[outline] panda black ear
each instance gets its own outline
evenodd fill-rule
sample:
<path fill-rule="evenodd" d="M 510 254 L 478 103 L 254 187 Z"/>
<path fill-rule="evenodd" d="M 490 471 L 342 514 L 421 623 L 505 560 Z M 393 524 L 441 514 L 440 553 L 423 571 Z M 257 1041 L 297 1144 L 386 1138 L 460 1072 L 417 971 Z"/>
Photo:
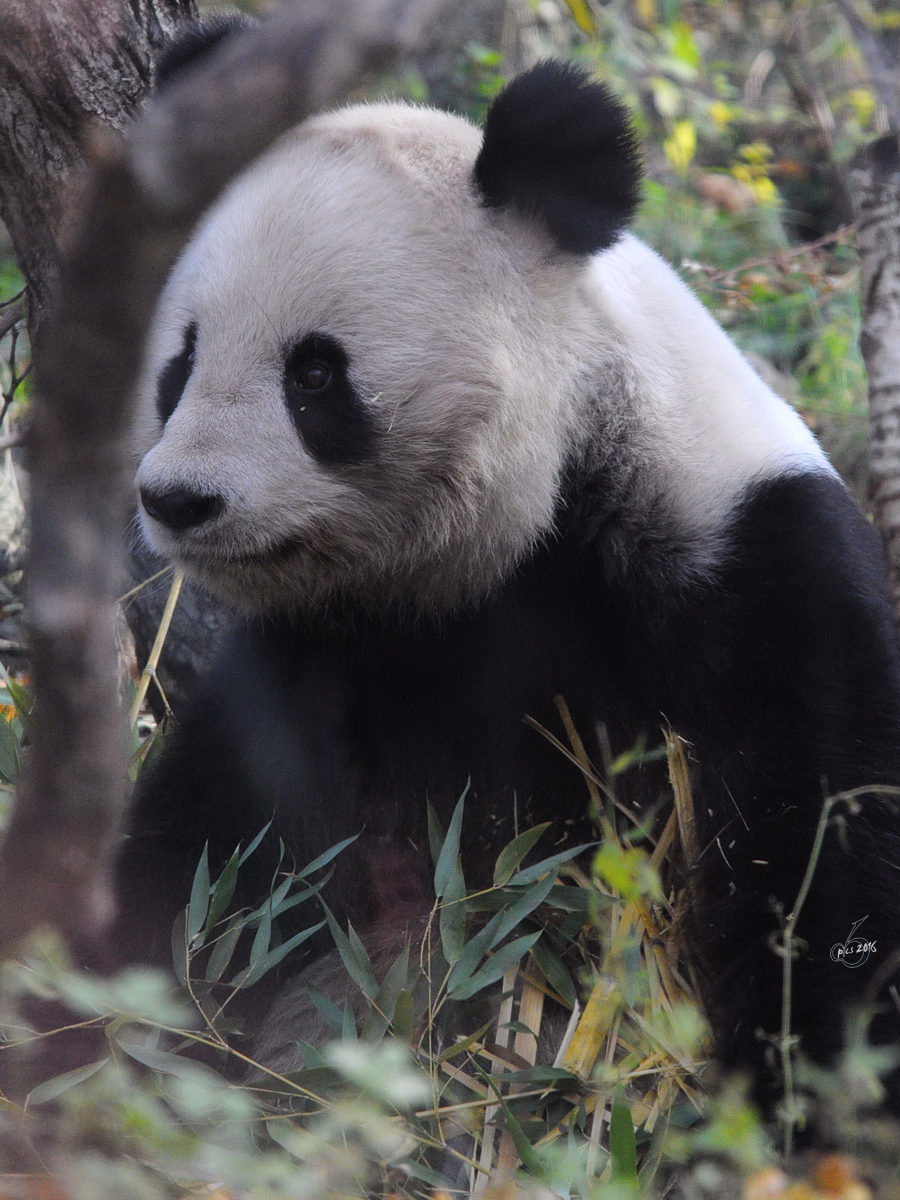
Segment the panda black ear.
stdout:
<path fill-rule="evenodd" d="M 492 207 L 512 206 L 541 220 L 561 250 L 589 255 L 610 246 L 629 223 L 639 200 L 641 171 L 639 151 L 626 108 L 601 84 L 591 81 L 582 71 L 560 62 L 543 62 L 510 82 L 494 101 L 487 116 L 482 147 L 474 168 L 474 181 L 485 203 Z"/>
<path fill-rule="evenodd" d="M 259 23 L 248 16 L 238 13 L 224 13 L 213 15 L 182 25 L 164 47 L 155 61 L 155 85 L 158 89 L 205 56 L 226 38 L 234 34 L 254 27 Z"/>

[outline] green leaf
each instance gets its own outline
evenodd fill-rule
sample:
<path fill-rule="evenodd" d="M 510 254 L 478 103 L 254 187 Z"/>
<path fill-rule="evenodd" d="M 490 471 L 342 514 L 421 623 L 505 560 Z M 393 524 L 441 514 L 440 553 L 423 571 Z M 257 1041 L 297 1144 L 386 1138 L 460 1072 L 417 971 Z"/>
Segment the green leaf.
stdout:
<path fill-rule="evenodd" d="M 312 983 L 307 983 L 306 985 L 309 996 L 321 1016 L 331 1030 L 336 1034 L 341 1034 L 344 1018 L 343 1011 L 322 990 Z"/>
<path fill-rule="evenodd" d="M 233 980 L 233 987 L 247 987 L 257 982 L 263 975 L 276 966 L 291 952 L 324 927 L 325 920 L 316 925 L 300 932 L 256 960 L 251 952 L 251 964 Z"/>
<path fill-rule="evenodd" d="M 517 873 L 511 882 L 517 886 L 527 884 L 541 877 L 549 871 L 557 868 L 564 863 L 572 860 L 587 850 L 594 848 L 598 843 L 594 842 L 576 846 L 545 859 Z"/>
<path fill-rule="evenodd" d="M 98 1061 L 58 1075 L 38 1085 L 28 1093 L 25 1103 L 25 1108 L 38 1106 L 57 1098 L 65 1092 L 83 1082 L 95 1074 L 110 1060 L 106 1057 Z"/>
<path fill-rule="evenodd" d="M 501 913 L 496 931 L 490 941 L 488 949 L 493 949 L 545 900 L 556 883 L 556 872 L 550 872 L 545 878 L 540 880 L 530 888 L 511 906 Z"/>
<path fill-rule="evenodd" d="M 467 913 L 464 901 L 466 888 L 461 862 L 458 857 L 449 877 L 439 912 L 439 929 L 444 957 L 449 965 L 455 964 L 464 949 Z"/>
<path fill-rule="evenodd" d="M 195 871 L 187 913 L 186 934 L 188 945 L 193 948 L 199 948 L 203 943 L 203 938 L 199 936 L 205 924 L 210 900 L 210 877 L 208 863 L 208 842 L 204 847 L 200 860 Z"/>
<path fill-rule="evenodd" d="M 267 910 L 262 913 L 251 947 L 248 971 L 241 974 L 248 974 L 250 970 L 254 970 L 268 952 L 271 943 L 272 929 L 272 922 L 271 913 Z"/>
<path fill-rule="evenodd" d="M 215 982 L 221 979 L 232 958 L 239 939 L 246 926 L 245 918 L 233 918 L 225 930 L 214 942 L 208 959 L 205 977 L 208 982 Z"/>
<path fill-rule="evenodd" d="M 239 860 L 239 847 L 233 853 L 217 880 L 212 890 L 206 922 L 204 929 L 204 940 L 226 910 L 232 898 L 237 881 Z"/>
<path fill-rule="evenodd" d="M 341 1041 L 346 1042 L 353 1042 L 359 1039 L 353 1010 L 353 1006 L 350 982 L 348 981 L 345 998 L 345 1004 L 342 1015 Z"/>
<path fill-rule="evenodd" d="M 618 1087 L 614 1090 L 610 1119 L 610 1138 L 611 1178 L 614 1183 L 637 1184 L 637 1168 L 635 1131 L 631 1113 L 622 1088 Z"/>
<path fill-rule="evenodd" d="M 456 1000 L 464 1000 L 498 980 L 527 953 L 541 936 L 541 930 L 518 938 L 494 953 L 482 967 L 471 975 L 469 979 L 451 990 L 448 985 L 448 995 Z"/>
<path fill-rule="evenodd" d="M 365 1040 L 374 1042 L 380 1039 L 393 1021 L 396 1002 L 401 991 L 405 988 L 409 972 L 409 945 L 407 944 L 388 971 L 372 1002 L 372 1007 L 363 1024 L 361 1035 Z"/>
<path fill-rule="evenodd" d="M 477 1042 L 481 1040 L 486 1032 L 495 1024 L 493 1018 L 473 1033 L 458 1041 L 434 1059 L 434 1063 L 439 1066 L 466 1051 Z"/>
<path fill-rule="evenodd" d="M 371 1000 L 378 990 L 378 985 L 367 953 L 354 932 L 357 949 L 344 933 L 328 907 L 323 904 L 331 933 L 347 972 L 367 998 Z"/>
<path fill-rule="evenodd" d="M 394 1008 L 392 1030 L 393 1036 L 405 1042 L 411 1041 L 415 1025 L 415 1007 L 411 992 L 403 987 L 398 994 Z"/>
<path fill-rule="evenodd" d="M 481 1071 L 483 1079 L 494 1093 L 497 1101 L 505 1117 L 507 1128 L 523 1166 L 538 1178 L 543 1178 L 543 1168 L 538 1156 L 525 1135 L 521 1126 L 511 1111 L 497 1085 L 495 1078 Z"/>
<path fill-rule="evenodd" d="M 456 806 L 435 867 L 434 882 L 435 893 L 438 899 L 442 899 L 450 880 L 456 861 L 459 856 L 462 820 L 466 795 L 469 789 L 468 782 Z"/>
<path fill-rule="evenodd" d="M 328 864 L 349 845 L 356 841 L 359 835 L 357 834 L 342 841 L 323 853 L 302 869 L 299 873 L 297 877 L 303 879 Z"/>
<path fill-rule="evenodd" d="M 260 831 L 241 855 L 239 861 L 239 865 L 242 865 L 255 851 L 272 826 L 273 820 L 270 820 Z"/>
<path fill-rule="evenodd" d="M 577 992 L 573 981 L 567 968 L 548 943 L 548 939 L 544 938 L 537 942 L 532 949 L 532 956 L 538 968 L 550 985 L 558 994 L 568 1007 L 574 1008 L 577 998 Z"/>
<path fill-rule="evenodd" d="M 495 886 L 504 886 L 509 881 L 521 862 L 530 851 L 551 823 L 547 822 L 539 825 L 520 834 L 502 850 L 496 862 L 493 880 Z"/>
<path fill-rule="evenodd" d="M 205 1082 L 218 1084 L 224 1088 L 228 1086 L 225 1082 L 212 1068 L 177 1054 L 116 1037 L 116 1044 L 131 1058 L 155 1071 L 194 1082 L 200 1080 Z"/>

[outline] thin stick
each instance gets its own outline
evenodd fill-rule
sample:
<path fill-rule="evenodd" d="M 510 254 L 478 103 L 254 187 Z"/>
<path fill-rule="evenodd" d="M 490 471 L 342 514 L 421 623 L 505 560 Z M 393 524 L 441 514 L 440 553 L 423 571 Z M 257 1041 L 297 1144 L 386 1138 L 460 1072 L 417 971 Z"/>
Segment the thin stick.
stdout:
<path fill-rule="evenodd" d="M 167 636 L 182 584 L 183 576 L 181 570 L 175 569 L 165 607 L 149 657 L 142 673 L 130 714 L 130 726 L 134 728 L 151 680 L 155 675 L 161 652 Z"/>
<path fill-rule="evenodd" d="M 785 1156 L 791 1155 L 794 1120 L 794 1086 L 791 1035 L 792 983 L 793 947 L 795 927 L 808 894 L 819 859 L 830 814 L 836 803 L 845 798 L 843 794 L 825 799 L 819 819 L 812 848 L 802 883 L 793 909 L 786 919 L 783 936 L 782 985 L 782 1015 L 779 1048 L 784 1082 L 786 1111 L 784 1141 Z"/>

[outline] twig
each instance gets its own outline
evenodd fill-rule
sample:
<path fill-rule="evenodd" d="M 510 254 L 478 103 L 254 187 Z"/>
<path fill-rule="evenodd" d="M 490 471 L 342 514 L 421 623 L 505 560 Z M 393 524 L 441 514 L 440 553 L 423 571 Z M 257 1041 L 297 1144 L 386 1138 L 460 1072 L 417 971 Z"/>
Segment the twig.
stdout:
<path fill-rule="evenodd" d="M 156 678 L 156 671 L 161 653 L 168 633 L 183 581 L 182 571 L 175 569 L 164 609 L 153 645 L 140 679 L 130 713 L 130 725 L 134 729 L 151 680 Z"/>
<path fill-rule="evenodd" d="M 0 341 L 25 317 L 25 309 L 23 304 L 19 303 L 15 303 L 0 319 Z"/>
<path fill-rule="evenodd" d="M 845 793 L 826 799 L 823 805 L 806 869 L 793 909 L 786 920 L 782 936 L 782 1009 L 779 1048 L 785 1093 L 784 1138 L 785 1158 L 791 1155 L 795 1117 L 795 1105 L 791 1026 L 794 938 L 796 925 L 808 895 L 819 859 L 830 814 L 835 805 L 847 798 Z"/>

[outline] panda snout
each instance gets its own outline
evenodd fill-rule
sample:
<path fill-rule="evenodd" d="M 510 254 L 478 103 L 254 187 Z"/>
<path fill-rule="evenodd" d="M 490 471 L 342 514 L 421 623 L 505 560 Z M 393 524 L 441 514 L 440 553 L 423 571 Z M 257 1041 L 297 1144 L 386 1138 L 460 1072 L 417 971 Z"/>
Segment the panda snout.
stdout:
<path fill-rule="evenodd" d="M 223 497 L 216 494 L 206 494 L 183 488 L 176 488 L 166 491 L 157 491 L 142 486 L 139 493 L 142 505 L 148 516 L 175 532 L 182 532 L 210 521 L 221 514 L 225 506 Z"/>

